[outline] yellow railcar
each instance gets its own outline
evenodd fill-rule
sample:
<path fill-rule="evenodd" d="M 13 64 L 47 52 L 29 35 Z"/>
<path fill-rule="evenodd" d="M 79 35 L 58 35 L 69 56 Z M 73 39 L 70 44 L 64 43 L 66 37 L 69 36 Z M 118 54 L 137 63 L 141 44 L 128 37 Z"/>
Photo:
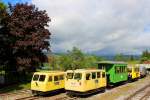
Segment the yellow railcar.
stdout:
<path fill-rule="evenodd" d="M 92 93 L 96 91 L 103 90 L 105 90 L 106 84 L 106 72 L 103 70 L 96 69 L 94 70 L 78 69 L 76 70 L 68 70 L 66 73 L 65 87 L 66 90 L 68 95 L 84 95 L 88 93 Z"/>
<path fill-rule="evenodd" d="M 31 89 L 33 94 L 37 94 L 41 93 L 55 90 L 62 89 L 65 87 L 65 78 L 64 80 L 65 76 L 65 72 L 55 71 L 49 71 L 45 72 L 35 72 L 32 79 L 31 84 Z"/>
<path fill-rule="evenodd" d="M 139 66 L 138 66 L 135 64 L 129 64 L 128 67 L 128 79 L 131 80 L 135 80 L 139 78 L 140 78 L 140 73 Z"/>

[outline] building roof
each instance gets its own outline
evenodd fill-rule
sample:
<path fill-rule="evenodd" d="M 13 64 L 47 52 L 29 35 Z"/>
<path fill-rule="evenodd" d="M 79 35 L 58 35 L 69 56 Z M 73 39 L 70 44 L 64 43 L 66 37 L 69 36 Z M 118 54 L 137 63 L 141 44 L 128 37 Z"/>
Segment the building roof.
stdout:
<path fill-rule="evenodd" d="M 126 62 L 120 61 L 102 61 L 98 62 L 95 63 L 99 64 L 128 64 Z"/>
<path fill-rule="evenodd" d="M 146 61 L 144 61 L 143 64 L 150 64 L 150 60 Z"/>

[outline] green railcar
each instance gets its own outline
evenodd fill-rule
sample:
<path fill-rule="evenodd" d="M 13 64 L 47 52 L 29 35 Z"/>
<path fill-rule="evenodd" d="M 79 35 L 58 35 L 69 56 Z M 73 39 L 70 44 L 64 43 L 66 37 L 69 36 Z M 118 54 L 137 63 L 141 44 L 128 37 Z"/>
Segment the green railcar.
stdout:
<path fill-rule="evenodd" d="M 98 69 L 105 69 L 106 71 L 107 79 L 107 83 L 110 84 L 114 84 L 119 83 L 125 81 L 129 80 L 128 79 L 127 66 L 128 65 L 124 62 L 120 62 L 112 61 L 102 61 L 97 63 L 98 65 Z"/>

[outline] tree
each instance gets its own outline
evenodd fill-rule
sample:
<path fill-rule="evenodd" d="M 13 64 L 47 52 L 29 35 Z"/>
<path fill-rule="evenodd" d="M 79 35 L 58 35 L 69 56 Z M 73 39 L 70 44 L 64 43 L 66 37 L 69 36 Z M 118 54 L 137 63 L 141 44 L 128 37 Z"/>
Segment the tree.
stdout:
<path fill-rule="evenodd" d="M 0 10 L 6 9 L 6 5 L 0 0 Z"/>
<path fill-rule="evenodd" d="M 85 67 L 85 63 L 84 60 L 85 62 L 85 57 L 81 50 L 76 47 L 73 47 L 72 51 L 68 51 L 68 54 L 70 55 L 68 55 L 72 62 L 71 66 L 73 70 L 74 69 L 77 69 Z"/>
<path fill-rule="evenodd" d="M 116 54 L 114 58 L 115 60 L 116 61 L 124 61 L 125 59 L 123 55 L 121 54 L 117 54 L 117 56 Z"/>
<path fill-rule="evenodd" d="M 63 69 L 65 70 L 72 69 L 72 58 L 71 60 L 67 53 L 65 56 L 65 53 L 63 56 L 62 54 L 59 60 L 59 64 L 62 68 Z"/>
<path fill-rule="evenodd" d="M 10 40 L 8 36 L 9 31 L 8 33 L 7 23 L 6 25 L 8 18 L 8 14 L 6 10 L 6 6 L 0 1 L 0 66 L 7 66 L 7 65 L 9 62 L 10 56 L 11 58 L 11 53 L 12 49 L 10 48 L 9 47 Z"/>
<path fill-rule="evenodd" d="M 19 4 L 19 3 L 14 6 L 10 5 L 9 6 L 10 11 L 9 14 L 9 18 L 7 27 L 9 28 L 9 32 L 10 36 L 12 39 L 11 44 L 10 44 L 13 49 L 13 54 L 16 64 L 18 72 L 19 71 L 28 70 L 35 71 L 36 67 L 37 67 L 46 60 L 46 56 L 43 54 L 42 50 L 47 49 L 45 50 L 49 50 L 49 41 L 46 41 L 50 38 L 50 34 L 52 34 L 44 27 L 47 27 L 50 20 L 46 12 L 46 11 L 39 10 L 33 5 L 23 4 Z"/>
<path fill-rule="evenodd" d="M 145 61 L 150 60 L 150 52 L 147 50 L 146 50 L 142 52 L 141 58 L 141 62 Z"/>
<path fill-rule="evenodd" d="M 60 58 L 56 55 L 50 54 L 52 55 L 48 55 L 48 61 L 50 69 L 54 70 L 58 69 L 59 59 Z"/>
<path fill-rule="evenodd" d="M 133 55 L 130 55 L 129 61 L 134 61 L 135 60 Z"/>
<path fill-rule="evenodd" d="M 0 14 L 2 17 L 0 25 L 1 25 L 0 32 L 0 41 L 1 45 L 0 54 L 4 54 L 2 55 L 0 55 L 1 58 L 6 59 L 9 67 L 5 69 L 13 68 L 18 72 L 26 72 L 35 71 L 35 70 L 39 65 L 47 60 L 47 57 L 43 54 L 42 50 L 49 50 L 49 41 L 51 33 L 44 27 L 47 27 L 50 20 L 46 12 L 47 11 L 38 10 L 34 5 L 24 4 L 19 4 L 19 3 L 13 6 L 10 4 L 9 4 L 7 12 L 6 10 L 3 10 L 3 13 Z M 0 61 L 3 62 L 3 61 L 4 60 Z"/>
<path fill-rule="evenodd" d="M 1 74 L 4 78 L 5 76 L 5 84 L 10 84 L 16 82 L 17 80 L 16 75 L 17 77 L 15 70 L 16 72 L 15 60 L 13 58 L 13 49 L 10 44 L 11 44 L 11 40 L 12 38 L 10 36 L 9 32 L 9 28 L 7 27 L 9 18 L 9 13 L 7 11 L 8 8 L 1 2 L 0 3 L 0 72 L 3 72 L 3 74 Z"/>

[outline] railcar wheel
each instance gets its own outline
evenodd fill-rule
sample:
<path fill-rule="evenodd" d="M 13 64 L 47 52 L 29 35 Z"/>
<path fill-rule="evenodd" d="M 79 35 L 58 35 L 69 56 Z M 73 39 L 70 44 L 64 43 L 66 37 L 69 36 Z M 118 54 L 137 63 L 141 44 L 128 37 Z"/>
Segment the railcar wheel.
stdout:
<path fill-rule="evenodd" d="M 66 94 L 70 97 L 74 97 L 73 93 L 71 92 L 67 92 Z"/>
<path fill-rule="evenodd" d="M 33 96 L 37 95 L 37 92 L 33 90 L 32 89 L 32 94 Z"/>

